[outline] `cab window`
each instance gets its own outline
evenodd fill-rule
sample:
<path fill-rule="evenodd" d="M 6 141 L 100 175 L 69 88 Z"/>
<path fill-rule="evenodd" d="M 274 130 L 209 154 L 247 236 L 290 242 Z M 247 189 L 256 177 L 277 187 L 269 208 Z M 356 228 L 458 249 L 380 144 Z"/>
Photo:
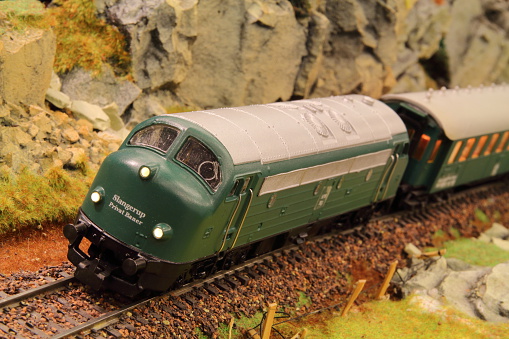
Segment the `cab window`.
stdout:
<path fill-rule="evenodd" d="M 220 165 L 218 159 L 212 151 L 202 143 L 193 137 L 190 137 L 179 152 L 176 159 L 186 165 L 196 173 L 209 185 L 212 190 L 216 191 L 221 181 Z"/>
<path fill-rule="evenodd" d="M 128 143 L 129 145 L 150 147 L 155 149 L 166 153 L 169 149 L 176 138 L 179 132 L 179 130 L 173 127 L 167 125 L 161 124 L 155 124 L 144 128 L 135 133 L 131 138 Z"/>

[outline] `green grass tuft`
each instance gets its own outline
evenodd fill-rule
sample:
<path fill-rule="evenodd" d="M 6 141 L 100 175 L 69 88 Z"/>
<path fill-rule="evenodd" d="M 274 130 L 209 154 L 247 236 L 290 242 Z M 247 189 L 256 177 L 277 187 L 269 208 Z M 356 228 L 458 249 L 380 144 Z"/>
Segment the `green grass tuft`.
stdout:
<path fill-rule="evenodd" d="M 398 338 L 403 339 L 412 338 L 448 339 L 452 337 L 457 338 L 506 338 L 509 328 L 509 324 L 494 324 L 471 318 L 451 308 L 445 308 L 434 313 L 424 311 L 409 298 L 399 302 L 387 301 L 377 301 L 364 304 L 362 312 L 351 312 L 345 317 L 334 315 L 325 328 L 313 328 L 311 337 L 322 338 L 368 338 L 373 339 Z"/>
<path fill-rule="evenodd" d="M 58 6 L 47 9 L 46 19 L 50 21 L 57 38 L 57 50 L 54 69 L 58 73 L 66 73 L 76 66 L 92 71 L 96 74 L 100 74 L 103 63 L 110 63 L 117 72 L 125 74 L 129 71 L 130 59 L 125 38 L 115 27 L 96 17 L 94 2 L 87 0 L 58 0 L 53 2 Z"/>
<path fill-rule="evenodd" d="M 475 218 L 480 221 L 484 223 L 489 223 L 490 221 L 490 220 L 486 214 L 481 210 L 477 208 L 476 207 L 474 214 L 475 212 Z"/>
<path fill-rule="evenodd" d="M 509 261 L 509 252 L 503 250 L 491 243 L 485 243 L 474 239 L 463 238 L 453 241 L 447 241 L 444 245 L 447 250 L 445 257 L 456 258 L 472 265 L 485 266 L 494 266 L 501 263 Z"/>
<path fill-rule="evenodd" d="M 56 36 L 57 43 L 54 66 L 55 73 L 65 73 L 78 66 L 91 71 L 96 75 L 100 73 L 104 63 L 110 64 L 118 74 L 127 75 L 130 70 L 130 59 L 126 39 L 114 26 L 108 24 L 96 16 L 94 1 L 86 0 L 53 0 L 53 7 L 45 8 L 38 0 L 19 0 L 15 1 L 0 1 L 0 34 L 13 30 L 22 31 L 28 28 L 52 29 Z"/>
<path fill-rule="evenodd" d="M 46 172 L 44 176 L 35 174 L 25 169 L 14 178 L 2 176 L 0 183 L 0 234 L 28 227 L 34 227 L 45 222 L 65 222 L 73 220 L 91 182 L 93 174 L 85 175 L 81 172 L 71 173 L 59 168 L 52 168 Z"/>

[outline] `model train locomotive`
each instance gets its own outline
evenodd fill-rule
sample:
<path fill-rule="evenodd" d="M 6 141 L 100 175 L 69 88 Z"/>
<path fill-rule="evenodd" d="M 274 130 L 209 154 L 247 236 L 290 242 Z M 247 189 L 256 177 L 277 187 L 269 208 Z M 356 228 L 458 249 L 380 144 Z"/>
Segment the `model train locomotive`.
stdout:
<path fill-rule="evenodd" d="M 68 259 L 76 266 L 75 277 L 96 289 L 111 289 L 132 297 L 144 290 L 162 291 L 178 286 L 259 255 L 318 234 L 329 232 L 331 227 L 356 223 L 368 217 L 375 207 L 389 204 L 396 199 L 403 203 L 417 203 L 415 197 L 423 197 L 470 183 L 498 177 L 509 172 L 509 89 L 506 85 L 480 89 L 462 89 L 386 95 L 381 101 L 361 95 L 352 95 L 182 113 L 153 117 L 136 126 L 118 150 L 105 159 L 80 210 L 75 223 L 64 226 L 64 233 L 69 241 Z M 88 250 L 79 249 L 85 237 L 90 243 Z"/>

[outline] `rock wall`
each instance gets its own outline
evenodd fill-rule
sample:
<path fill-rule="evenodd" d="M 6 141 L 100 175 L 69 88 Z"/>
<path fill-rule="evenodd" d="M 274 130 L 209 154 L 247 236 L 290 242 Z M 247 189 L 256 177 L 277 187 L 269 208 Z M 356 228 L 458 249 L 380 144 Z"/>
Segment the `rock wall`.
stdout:
<path fill-rule="evenodd" d="M 384 0 L 316 0 L 305 2 L 309 7 L 295 9 L 289 0 L 150 0 L 96 0 L 98 14 L 119 27 L 129 38 L 135 83 L 144 91 L 130 109 L 130 116 L 136 123 L 177 103 L 203 108 L 264 103 L 299 97 L 316 97 L 356 92 L 378 97 L 388 91 L 409 91 L 424 90 L 431 85 L 467 86 L 500 82 L 509 79 L 508 55 L 508 3 L 492 0 Z M 433 60 L 426 64 L 422 60 Z"/>
<path fill-rule="evenodd" d="M 194 109 L 244 105 L 307 97 L 320 97 L 350 93 L 360 93 L 376 97 L 388 92 L 418 91 L 433 87 L 473 86 L 509 81 L 509 2 L 497 0 L 307 0 L 94 0 L 98 15 L 119 28 L 128 40 L 132 59 L 132 77 L 118 78 L 106 64 L 99 76 L 78 68 L 66 74 L 58 74 L 63 85 L 48 90 L 55 47 L 55 38 L 51 31 L 29 30 L 24 33 L 12 31 L 0 37 L 0 103 L 4 112 L 10 111 L 10 107 L 23 107 L 27 113 L 30 105 L 45 106 L 44 99 L 51 103 L 51 107 L 91 121 L 94 129 L 103 130 L 111 128 L 121 137 L 125 136 L 124 122 L 129 128 L 151 116 L 165 113 L 173 106 L 187 106 Z M 1 129 L 14 128 L 1 114 Z M 94 114 L 87 118 L 86 111 Z"/>

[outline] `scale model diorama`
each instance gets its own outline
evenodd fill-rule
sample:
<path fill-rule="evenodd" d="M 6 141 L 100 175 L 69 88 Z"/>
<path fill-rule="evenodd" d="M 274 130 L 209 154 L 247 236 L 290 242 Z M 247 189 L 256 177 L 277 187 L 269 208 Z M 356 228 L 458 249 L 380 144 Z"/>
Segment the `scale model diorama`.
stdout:
<path fill-rule="evenodd" d="M 75 223 L 64 226 L 64 233 L 69 242 L 68 258 L 76 266 L 75 277 L 96 289 L 110 289 L 132 297 L 144 291 L 164 291 L 204 277 L 257 256 L 338 228 L 356 225 L 368 219 L 376 208 L 420 204 L 432 194 L 440 194 L 463 185 L 497 178 L 509 172 L 509 113 L 507 104 L 509 86 L 496 86 L 486 88 L 446 90 L 388 95 L 379 100 L 359 95 L 352 95 L 182 113 L 153 117 L 136 126 L 118 150 L 105 159 L 80 210 Z M 86 252 L 79 247 L 85 237 L 91 244 Z"/>

